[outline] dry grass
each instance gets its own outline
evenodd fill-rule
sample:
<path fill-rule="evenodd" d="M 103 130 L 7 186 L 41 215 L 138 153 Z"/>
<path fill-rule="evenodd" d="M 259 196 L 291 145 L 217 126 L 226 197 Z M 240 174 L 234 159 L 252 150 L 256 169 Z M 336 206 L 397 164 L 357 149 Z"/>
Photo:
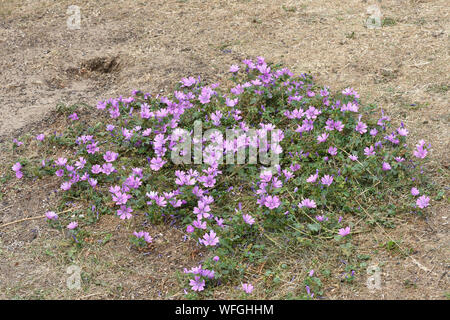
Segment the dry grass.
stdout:
<path fill-rule="evenodd" d="M 448 47 L 449 9 L 446 1 L 273 1 L 201 1 L 197 0 L 141 1 L 77 1 L 82 13 L 81 30 L 68 30 L 66 26 L 66 9 L 73 1 L 2 1 L 0 5 L 0 56 L 1 83 L 0 134 L 2 146 L 1 164 L 8 165 L 12 160 L 9 146 L 10 138 L 32 130 L 36 132 L 56 130 L 63 126 L 48 116 L 58 102 L 70 103 L 81 102 L 92 104 L 101 99 L 127 94 L 138 88 L 151 92 L 168 91 L 182 76 L 199 75 L 209 81 L 223 80 L 228 66 L 248 57 L 263 56 L 270 61 L 283 63 L 297 73 L 311 72 L 319 83 L 330 85 L 333 90 L 353 86 L 367 102 L 373 102 L 390 114 L 394 121 L 405 121 L 415 142 L 420 136 L 432 143 L 431 164 L 427 169 L 437 184 L 448 189 L 449 150 L 449 64 Z M 189 267 L 202 257 L 186 257 L 190 245 L 180 242 L 180 233 L 162 225 L 151 232 L 162 234 L 158 252 L 162 258 L 134 253 L 120 241 L 125 235 L 124 226 L 116 231 L 116 223 L 106 218 L 91 229 L 96 241 L 111 233 L 111 240 L 105 245 L 96 244 L 75 253 L 75 261 L 86 273 L 82 293 L 66 290 L 66 267 L 74 262 L 68 259 L 65 236 L 47 228 L 41 220 L 29 221 L 0 230 L 0 298 L 181 298 L 173 274 L 181 265 Z M 315 247 L 284 257 L 286 266 L 274 262 L 271 268 L 283 275 L 276 290 L 270 290 L 272 280 L 262 274 L 257 277 L 257 298 L 285 298 L 288 294 L 297 295 L 302 289 L 301 279 L 307 271 L 304 261 L 313 261 L 314 268 L 336 270 L 330 277 L 323 277 L 326 298 L 364 299 L 438 299 L 449 293 L 448 268 L 449 264 L 448 201 L 446 197 L 443 203 L 435 203 L 425 220 L 414 216 L 400 217 L 396 229 L 381 230 L 377 228 L 354 237 L 361 251 L 371 255 L 371 262 L 380 263 L 383 273 L 382 291 L 369 292 L 365 284 L 367 276 L 363 273 L 350 285 L 341 281 L 339 274 L 345 267 L 339 258 L 342 253 L 327 247 Z M 0 219 L 3 223 L 40 214 L 55 203 L 51 195 L 55 183 L 50 179 L 27 186 L 14 182 L 2 185 L 2 206 Z M 385 24 L 382 29 L 367 29 L 364 25 L 370 4 L 379 4 Z M 409 257 L 381 248 L 390 238 L 401 241 L 403 247 L 412 248 L 414 253 Z M 90 68 L 99 58 L 117 63 L 114 68 Z M 217 298 L 233 298 L 237 295 L 231 286 L 216 292 Z M 4 166 L 0 176 L 7 174 Z M 45 118 L 48 122 L 35 122 Z"/>

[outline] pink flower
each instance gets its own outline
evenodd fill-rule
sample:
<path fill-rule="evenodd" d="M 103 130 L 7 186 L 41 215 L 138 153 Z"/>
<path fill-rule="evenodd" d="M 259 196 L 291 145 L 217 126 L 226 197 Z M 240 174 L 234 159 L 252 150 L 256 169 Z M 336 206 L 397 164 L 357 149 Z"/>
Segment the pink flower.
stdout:
<path fill-rule="evenodd" d="M 67 225 L 67 229 L 71 229 L 70 230 L 77 228 L 78 224 L 77 222 L 72 222 Z"/>
<path fill-rule="evenodd" d="M 198 241 L 206 246 L 215 246 L 218 242 L 219 244 L 219 239 L 216 235 L 216 233 L 212 230 L 211 229 L 209 234 L 205 233 L 202 240 L 201 239 Z"/>
<path fill-rule="evenodd" d="M 229 70 L 231 73 L 235 73 L 235 72 L 239 71 L 239 66 L 235 65 L 232 65 Z"/>
<path fill-rule="evenodd" d="M 331 156 L 335 156 L 337 153 L 337 148 L 332 146 L 330 146 L 328 150 L 328 152 Z"/>
<path fill-rule="evenodd" d="M 317 139 L 319 144 L 326 141 L 329 136 L 329 134 L 327 133 L 323 133 L 323 134 L 318 136 Z"/>
<path fill-rule="evenodd" d="M 190 286 L 191 286 L 193 291 L 203 291 L 204 289 L 205 284 L 205 280 L 203 279 L 201 280 L 200 276 L 195 276 L 195 278 L 190 280 Z"/>
<path fill-rule="evenodd" d="M 306 181 L 309 183 L 313 183 L 317 181 L 316 180 L 318 179 L 318 172 L 316 172 L 316 174 L 309 176 Z"/>
<path fill-rule="evenodd" d="M 116 160 L 118 156 L 118 154 L 114 152 L 110 151 L 107 151 L 103 157 L 106 162 L 112 162 Z"/>
<path fill-rule="evenodd" d="M 391 167 L 389 163 L 385 162 L 383 162 L 382 166 L 382 170 L 385 171 L 391 170 Z"/>
<path fill-rule="evenodd" d="M 73 121 L 74 121 L 79 119 L 76 113 L 74 113 L 68 116 L 68 118 L 72 120 Z"/>
<path fill-rule="evenodd" d="M 349 234 L 350 234 L 350 230 L 351 230 L 349 226 L 345 227 L 347 228 L 343 228 L 339 229 L 338 234 L 343 237 Z"/>
<path fill-rule="evenodd" d="M 61 189 L 65 191 L 69 190 L 70 189 L 72 184 L 70 183 L 72 182 L 67 181 L 65 183 L 64 181 L 61 185 Z"/>
<path fill-rule="evenodd" d="M 355 161 L 359 160 L 358 159 L 358 156 L 354 155 L 351 155 L 349 156 L 350 160 Z"/>
<path fill-rule="evenodd" d="M 15 172 L 17 172 L 21 170 L 22 166 L 20 163 L 21 162 L 19 162 L 15 163 L 12 167 L 12 170 Z"/>
<path fill-rule="evenodd" d="M 67 162 L 67 159 L 62 157 L 61 157 L 59 158 L 55 161 L 55 163 L 56 165 L 61 166 L 65 166 Z"/>
<path fill-rule="evenodd" d="M 152 243 L 153 239 L 149 234 L 148 232 L 143 232 L 145 231 L 136 232 L 136 230 L 133 234 L 138 238 L 144 238 L 145 242 L 150 243 Z"/>
<path fill-rule="evenodd" d="M 56 220 L 58 219 L 58 215 L 54 212 L 53 211 L 49 211 L 45 213 L 46 218 L 50 220 Z"/>
<path fill-rule="evenodd" d="M 401 136 L 407 136 L 409 132 L 408 131 L 406 128 L 401 127 L 397 129 L 398 134 Z"/>
<path fill-rule="evenodd" d="M 364 155 L 368 156 L 367 157 L 375 155 L 374 147 L 372 146 L 368 147 L 367 146 L 364 150 Z"/>
<path fill-rule="evenodd" d="M 417 148 L 413 153 L 416 158 L 422 159 L 426 157 L 428 153 L 428 151 L 427 150 L 422 147 L 424 146 L 419 146 L 421 147 L 417 147 Z"/>
<path fill-rule="evenodd" d="M 196 83 L 196 79 L 195 78 L 191 76 L 192 77 L 186 78 L 182 78 L 180 82 L 182 83 L 182 87 L 189 87 L 195 84 Z"/>
<path fill-rule="evenodd" d="M 251 215 L 247 214 L 243 214 L 243 218 L 244 222 L 250 225 L 254 224 L 255 220 Z"/>
<path fill-rule="evenodd" d="M 123 193 L 119 191 L 120 192 L 117 192 L 113 195 L 112 196 L 113 201 L 117 202 L 116 203 L 116 205 L 123 205 L 127 203 L 127 202 L 132 196 L 125 193 Z"/>
<path fill-rule="evenodd" d="M 92 178 L 89 178 L 88 181 L 92 188 L 95 188 L 97 184 L 97 180 Z"/>
<path fill-rule="evenodd" d="M 43 141 L 45 137 L 45 135 L 43 134 L 38 134 L 36 137 L 37 140 L 39 141 Z"/>
<path fill-rule="evenodd" d="M 278 208 L 281 203 L 278 197 L 276 196 L 267 196 L 265 199 L 264 205 L 271 210 Z"/>
<path fill-rule="evenodd" d="M 411 189 L 411 194 L 414 196 L 418 196 L 420 193 L 418 189 L 414 187 Z"/>
<path fill-rule="evenodd" d="M 305 207 L 310 208 L 316 208 L 316 204 L 314 200 L 311 200 L 307 198 L 301 201 L 298 205 L 299 208 Z"/>
<path fill-rule="evenodd" d="M 238 98 L 233 99 L 229 99 L 227 96 L 226 101 L 226 105 L 230 107 L 233 107 L 237 105 L 239 100 Z"/>
<path fill-rule="evenodd" d="M 248 294 L 252 293 L 253 289 L 254 289 L 253 285 L 252 285 L 248 283 L 244 283 L 243 285 L 242 283 L 242 287 L 243 291 L 247 293 Z"/>
<path fill-rule="evenodd" d="M 102 166 L 102 172 L 107 175 L 110 175 L 115 169 L 111 163 L 104 163 Z"/>
<path fill-rule="evenodd" d="M 333 180 L 333 176 L 328 175 L 324 175 L 321 179 L 321 183 L 324 185 L 330 186 L 332 184 Z"/>
<path fill-rule="evenodd" d="M 429 206 L 429 204 L 430 198 L 424 195 L 423 195 L 417 199 L 416 203 L 418 207 L 422 209 L 428 206 Z"/>
<path fill-rule="evenodd" d="M 153 158 L 151 159 L 151 163 L 150 168 L 155 171 L 157 171 L 161 169 L 162 167 L 167 161 L 163 160 L 159 157 L 157 158 Z"/>
<path fill-rule="evenodd" d="M 122 220 L 126 219 L 130 219 L 132 216 L 131 212 L 133 212 L 133 209 L 131 207 L 127 207 L 121 204 L 120 209 L 117 210 L 117 214 Z"/>
<path fill-rule="evenodd" d="M 363 134 L 367 132 L 367 125 L 364 123 L 360 121 L 357 125 L 356 124 L 355 130 L 361 134 Z"/>

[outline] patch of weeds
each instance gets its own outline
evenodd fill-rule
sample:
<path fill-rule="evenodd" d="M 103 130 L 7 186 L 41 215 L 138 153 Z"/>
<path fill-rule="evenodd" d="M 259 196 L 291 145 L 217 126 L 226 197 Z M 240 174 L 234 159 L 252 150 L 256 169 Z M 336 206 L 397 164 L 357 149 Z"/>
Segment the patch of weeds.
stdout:
<path fill-rule="evenodd" d="M 417 288 L 417 284 L 408 279 L 406 279 L 403 284 L 406 288 L 412 288 L 416 289 Z"/>
<path fill-rule="evenodd" d="M 297 8 L 294 6 L 288 6 L 282 5 L 282 8 L 284 11 L 293 13 L 297 11 Z"/>
<path fill-rule="evenodd" d="M 446 84 L 433 84 L 433 85 L 428 87 L 427 90 L 429 92 L 440 94 L 444 94 L 448 92 L 449 86 Z"/>
<path fill-rule="evenodd" d="M 395 19 L 388 17 L 382 19 L 382 27 L 387 27 L 396 25 L 396 23 Z"/>
<path fill-rule="evenodd" d="M 85 106 L 58 106 L 58 112 L 66 119 L 67 127 L 62 132 L 40 138 L 39 148 L 58 151 L 44 160 L 19 156 L 11 170 L 25 183 L 38 176 L 55 175 L 60 181 L 59 191 L 61 201 L 55 210 L 46 213 L 48 225 L 69 235 L 65 245 L 68 262 L 75 262 L 81 249 L 92 242 L 104 244 L 112 238 L 107 233 L 102 240 L 90 233 L 86 227 L 97 222 L 102 215 L 113 215 L 129 230 L 132 249 L 146 252 L 157 245 L 145 228 L 150 224 L 173 224 L 199 246 L 192 253 L 196 255 L 201 252 L 201 262 L 195 266 L 180 266 L 184 271 L 178 275 L 181 288 L 187 288 L 183 298 L 209 298 L 223 283 L 240 288 L 236 296 L 249 297 L 253 289 L 252 281 L 257 277 L 262 279 L 258 285 L 268 296 L 279 296 L 289 265 L 283 258 L 299 252 L 309 252 L 333 245 L 346 260 L 345 281 L 352 283 L 358 268 L 366 267 L 365 257 L 356 258 L 358 249 L 352 241 L 352 235 L 359 227 L 356 222 L 393 227 L 393 218 L 406 211 L 424 215 L 435 192 L 426 186 L 427 179 L 421 168 L 431 146 L 421 139 L 413 148 L 407 139 L 408 131 L 404 125 L 393 126 L 388 115 L 378 112 L 375 105 L 363 105 L 357 92 L 351 87 L 332 93 L 328 87 L 316 84 L 311 75 L 305 73 L 295 76 L 289 69 L 259 57 L 254 61 L 245 59 L 242 65 L 230 66 L 229 87 L 206 83 L 200 78 L 184 78 L 176 85 L 172 94 L 155 97 L 137 90 L 128 98 L 109 99 L 98 103 L 97 108 L 104 118 L 84 119 L 82 113 Z M 305 277 L 303 293 L 292 293 L 292 297 L 314 298 L 323 294 L 323 285 L 317 273 Z M 190 143 L 185 151 L 183 143 L 191 141 L 201 142 L 202 161 L 198 161 Z M 244 154 L 244 161 L 233 165 L 223 164 L 224 156 Z M 392 252 L 400 250 L 396 241 L 386 242 L 383 247 Z M 199 126 L 213 135 L 192 139 Z M 250 161 L 252 148 L 259 148 L 258 161 Z M 418 187 L 422 193 L 411 195 L 411 187 Z M 130 271 L 124 267 L 119 270 L 127 275 Z M 25 145 L 35 138 L 23 139 Z M 271 135 L 271 144 L 266 138 Z M 115 290 L 120 294 L 120 285 Z"/>
<path fill-rule="evenodd" d="M 353 30 L 351 33 L 346 33 L 345 36 L 347 39 L 356 39 L 356 34 Z"/>

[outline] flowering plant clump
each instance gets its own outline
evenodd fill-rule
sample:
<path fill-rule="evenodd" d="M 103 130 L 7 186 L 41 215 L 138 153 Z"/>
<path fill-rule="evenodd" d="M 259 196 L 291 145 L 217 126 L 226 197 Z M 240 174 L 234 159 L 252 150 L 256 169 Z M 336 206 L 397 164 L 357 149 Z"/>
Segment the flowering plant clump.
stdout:
<path fill-rule="evenodd" d="M 63 197 L 86 200 L 92 206 L 83 220 L 67 221 L 66 228 L 73 229 L 98 220 L 101 214 L 113 213 L 120 220 L 132 220 L 137 216 L 145 217 L 152 223 L 174 223 L 208 253 L 200 266 L 184 270 L 187 290 L 197 293 L 229 281 L 242 280 L 240 289 L 249 294 L 258 289 L 243 279 L 248 266 L 265 260 L 267 244 L 284 241 L 293 245 L 302 243 L 303 239 L 333 239 L 337 241 L 348 241 L 355 230 L 354 216 L 369 222 L 374 219 L 370 212 L 395 211 L 410 211 L 421 213 L 430 203 L 430 198 L 421 189 L 423 184 L 422 165 L 431 147 L 422 139 L 412 150 L 407 143 L 408 131 L 403 123 L 394 127 L 385 113 L 378 116 L 374 106 L 362 107 L 358 94 L 352 87 L 333 94 L 328 87 L 316 85 L 309 74 L 294 75 L 289 69 L 267 63 L 261 56 L 254 60 L 244 60 L 243 65 L 230 67 L 230 79 L 233 85 L 207 84 L 194 77 L 183 78 L 171 95 L 163 96 L 134 91 L 131 97 L 100 101 L 97 105 L 107 120 L 89 128 L 82 124 L 83 116 L 70 110 L 70 127 L 61 135 L 40 134 L 35 138 L 42 143 L 61 145 L 74 152 L 71 157 L 62 156 L 41 160 L 39 171 L 58 176 Z M 143 231 L 134 231 L 130 240 L 137 246 L 145 246 L 153 241 L 151 235 Z M 22 179 L 26 165 L 17 161 L 12 168 L 18 179 Z M 207 134 L 196 135 L 198 121 Z M 182 147 L 189 141 L 194 142 L 194 150 Z M 307 287 L 307 297 L 313 297 L 310 283 Z M 223 161 L 240 157 L 237 164 Z M 58 216 L 53 213 L 46 216 L 51 220 Z M 259 148 L 259 158 L 251 152 Z M 271 143 L 265 138 L 271 134 Z"/>

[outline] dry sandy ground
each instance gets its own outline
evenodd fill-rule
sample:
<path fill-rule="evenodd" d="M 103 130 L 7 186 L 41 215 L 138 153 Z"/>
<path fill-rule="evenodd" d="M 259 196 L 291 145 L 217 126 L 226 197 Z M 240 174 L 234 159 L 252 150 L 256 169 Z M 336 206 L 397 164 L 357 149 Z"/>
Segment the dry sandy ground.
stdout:
<path fill-rule="evenodd" d="M 283 63 L 297 73 L 311 72 L 319 83 L 329 85 L 335 90 L 350 86 L 355 88 L 367 102 L 374 102 L 388 112 L 395 121 L 404 120 L 415 140 L 421 137 L 432 143 L 431 168 L 441 185 L 448 187 L 450 111 L 448 101 L 449 71 L 449 6 L 446 0 L 345 1 L 315 0 L 204 1 L 194 0 L 138 1 L 123 0 L 87 1 L 0 0 L 0 142 L 10 142 L 12 137 L 47 123 L 41 122 L 58 103 L 86 102 L 91 105 L 102 99 L 129 94 L 134 88 L 150 92 L 168 91 L 181 77 L 199 75 L 208 80 L 214 81 L 222 79 L 230 65 L 249 57 L 263 56 L 270 61 Z M 399 239 L 417 251 L 411 260 L 380 252 L 376 257 L 383 269 L 382 289 L 373 292 L 367 291 L 364 275 L 357 287 L 332 287 L 325 291 L 327 298 L 394 298 L 440 299 L 449 294 L 449 263 L 448 203 L 440 203 L 432 209 L 426 220 L 406 216 L 401 228 L 389 231 L 391 237 Z M 41 221 L 16 226 L 13 230 L 1 230 L 0 297 L 13 298 L 40 298 L 81 297 L 64 289 L 65 269 L 63 261 L 53 261 L 50 248 L 59 243 Z M 162 273 L 165 269 L 176 270 L 176 263 L 144 263 L 141 271 L 129 274 L 122 270 L 120 285 L 102 287 L 86 292 L 84 298 L 127 297 L 141 297 L 154 298 L 170 296 L 170 283 L 149 294 L 145 289 L 153 282 L 139 277 L 144 272 Z M 35 194 L 27 199 L 26 190 L 16 185 L 21 201 L 20 206 L 15 204 L 13 196 L 6 196 L 1 214 L 4 222 L 39 213 L 34 210 L 43 210 L 40 200 L 48 198 L 48 194 Z M 374 4 L 379 7 L 385 23 L 381 29 L 365 28 L 368 6 Z M 68 5 L 78 5 L 81 11 L 81 25 L 79 31 L 67 28 Z M 115 261 L 125 268 L 128 263 L 136 263 L 137 257 L 129 261 L 124 250 L 119 259 L 112 253 L 101 268 L 108 268 L 108 262 Z M 376 241 L 388 238 L 381 230 L 375 238 L 361 239 L 368 252 L 377 246 Z M 116 281 L 113 275 L 92 271 L 90 276 L 101 282 Z M 11 239 L 12 234 L 23 234 L 22 239 Z M 172 231 L 161 230 L 165 235 Z"/>

